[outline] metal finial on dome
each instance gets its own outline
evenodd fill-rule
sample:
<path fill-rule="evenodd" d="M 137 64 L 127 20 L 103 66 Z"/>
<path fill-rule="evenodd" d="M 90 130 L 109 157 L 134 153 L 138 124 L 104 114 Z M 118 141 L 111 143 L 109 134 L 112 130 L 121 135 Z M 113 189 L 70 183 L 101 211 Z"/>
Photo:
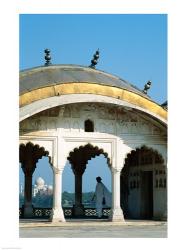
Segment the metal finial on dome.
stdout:
<path fill-rule="evenodd" d="M 168 102 L 166 100 L 165 102 L 161 104 L 161 107 L 167 110 L 168 108 Z"/>
<path fill-rule="evenodd" d="M 143 91 L 146 95 L 149 88 L 150 90 L 151 82 L 152 81 L 149 81 L 144 85 L 144 90 Z"/>
<path fill-rule="evenodd" d="M 95 69 L 95 65 L 98 63 L 99 55 L 99 49 L 98 49 L 93 56 L 93 59 L 91 60 L 91 64 L 92 65 L 88 66 Z"/>
<path fill-rule="evenodd" d="M 45 58 L 46 62 L 45 61 L 45 66 L 47 66 L 51 65 L 51 59 L 50 50 L 48 49 L 46 49 L 44 50 L 45 54 Z"/>

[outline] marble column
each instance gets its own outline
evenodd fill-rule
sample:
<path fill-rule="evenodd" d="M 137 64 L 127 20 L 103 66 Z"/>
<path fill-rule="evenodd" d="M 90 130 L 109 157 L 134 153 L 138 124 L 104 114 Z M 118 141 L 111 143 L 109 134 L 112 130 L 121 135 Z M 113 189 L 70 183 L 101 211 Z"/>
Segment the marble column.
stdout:
<path fill-rule="evenodd" d="M 32 198 L 32 172 L 26 172 L 25 175 L 25 182 L 24 186 L 25 184 L 24 191 L 24 218 L 29 218 L 33 217 L 33 213 Z"/>
<path fill-rule="evenodd" d="M 110 216 L 110 220 L 115 222 L 116 221 L 123 222 L 124 220 L 123 212 L 120 206 L 120 170 L 116 169 L 112 169 L 112 207 Z"/>
<path fill-rule="evenodd" d="M 34 172 L 36 167 L 36 162 L 37 164 L 38 160 L 42 158 L 42 156 L 46 156 L 49 154 L 48 153 L 43 147 L 39 147 L 39 145 L 34 145 L 33 143 L 29 142 L 26 145 L 22 144 L 21 143 L 19 152 L 20 156 L 20 163 L 23 165 L 21 166 L 25 175 L 25 188 L 24 207 L 24 218 L 28 218 L 33 216 L 32 196 L 32 176 Z"/>
<path fill-rule="evenodd" d="M 64 214 L 61 203 L 62 201 L 62 169 L 54 168 L 53 169 L 53 206 L 50 221 L 55 222 L 65 222 Z"/>
<path fill-rule="evenodd" d="M 23 214 L 24 218 L 31 218 L 33 217 L 33 213 L 32 196 L 32 176 L 36 167 L 36 164 L 34 160 L 33 161 L 32 157 L 31 157 L 27 159 L 24 164 L 22 162 L 22 167 L 24 174 L 25 179 L 24 184 L 24 199 Z"/>
<path fill-rule="evenodd" d="M 75 171 L 75 197 L 74 214 L 75 216 L 79 216 L 84 215 L 84 206 L 82 204 L 82 172 Z"/>

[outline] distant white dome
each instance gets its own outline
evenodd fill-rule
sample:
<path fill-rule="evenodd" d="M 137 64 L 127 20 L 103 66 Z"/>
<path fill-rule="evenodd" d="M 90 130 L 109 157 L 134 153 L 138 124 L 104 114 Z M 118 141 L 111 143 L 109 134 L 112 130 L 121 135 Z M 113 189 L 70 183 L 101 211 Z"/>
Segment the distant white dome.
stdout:
<path fill-rule="evenodd" d="M 45 182 L 44 179 L 43 179 L 40 177 L 38 178 L 37 179 L 35 182 L 36 185 L 39 186 L 44 186 Z"/>
<path fill-rule="evenodd" d="M 49 190 L 53 190 L 53 186 L 51 185 L 49 185 L 48 188 Z"/>

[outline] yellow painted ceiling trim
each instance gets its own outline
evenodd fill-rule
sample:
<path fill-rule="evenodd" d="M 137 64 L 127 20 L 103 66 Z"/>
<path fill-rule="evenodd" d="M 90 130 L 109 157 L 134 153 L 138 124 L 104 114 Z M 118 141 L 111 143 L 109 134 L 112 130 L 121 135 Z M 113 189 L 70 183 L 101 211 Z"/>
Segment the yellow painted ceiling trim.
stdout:
<path fill-rule="evenodd" d="M 22 107 L 36 101 L 47 98 L 60 95 L 75 94 L 93 94 L 106 96 L 115 98 L 126 101 L 130 103 L 145 109 L 153 113 L 158 115 L 163 118 L 167 120 L 167 111 L 165 110 L 160 106 L 154 102 L 139 95 L 133 92 L 115 87 L 93 83 L 64 83 L 62 84 L 54 85 L 43 87 L 42 88 L 33 90 L 29 92 L 25 93 L 20 96 L 20 107 Z"/>

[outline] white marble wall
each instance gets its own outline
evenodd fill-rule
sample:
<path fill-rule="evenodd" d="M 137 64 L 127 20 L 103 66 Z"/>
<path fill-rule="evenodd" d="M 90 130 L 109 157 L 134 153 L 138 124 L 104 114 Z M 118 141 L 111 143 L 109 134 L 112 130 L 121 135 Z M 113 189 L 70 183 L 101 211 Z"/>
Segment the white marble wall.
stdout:
<path fill-rule="evenodd" d="M 92 120 L 94 122 L 95 132 L 102 133 L 106 133 L 121 136 L 119 135 L 128 134 L 155 135 L 164 135 L 165 133 L 164 129 L 158 124 L 149 122 L 148 120 L 141 115 L 139 115 L 134 112 L 126 110 L 123 108 L 105 104 L 91 104 L 74 104 L 62 106 L 58 112 L 55 116 L 36 115 L 25 120 L 20 123 L 20 127 L 21 131 L 40 131 L 59 132 L 63 132 L 63 134 L 74 133 L 80 133 L 84 132 L 84 121 L 88 119 Z"/>

